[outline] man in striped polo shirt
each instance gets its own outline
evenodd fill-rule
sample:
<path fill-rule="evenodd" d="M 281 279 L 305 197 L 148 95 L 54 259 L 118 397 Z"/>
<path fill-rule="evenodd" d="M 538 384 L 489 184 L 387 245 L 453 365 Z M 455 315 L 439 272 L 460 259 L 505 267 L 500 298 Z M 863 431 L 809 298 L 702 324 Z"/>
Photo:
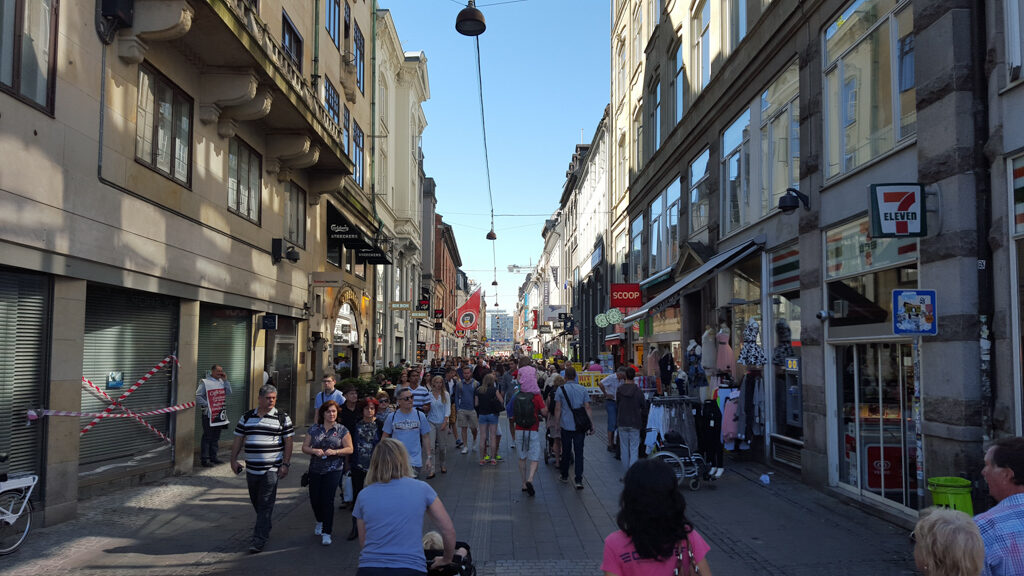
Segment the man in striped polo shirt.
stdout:
<path fill-rule="evenodd" d="M 421 367 L 415 367 L 410 370 L 409 377 L 409 388 L 413 394 L 413 407 L 417 410 L 425 414 L 429 413 L 432 397 L 427 387 L 423 384 Z"/>
<path fill-rule="evenodd" d="M 236 426 L 230 461 L 231 470 L 237 474 L 243 470 L 237 459 L 244 443 L 246 476 L 250 498 L 257 515 L 249 551 L 253 553 L 261 552 L 267 541 L 271 528 L 271 519 L 276 498 L 278 480 L 283 479 L 288 475 L 293 448 L 291 438 L 294 434 L 294 427 L 289 415 L 276 409 L 277 388 L 270 384 L 265 384 L 260 388 L 257 408 L 243 413 Z"/>

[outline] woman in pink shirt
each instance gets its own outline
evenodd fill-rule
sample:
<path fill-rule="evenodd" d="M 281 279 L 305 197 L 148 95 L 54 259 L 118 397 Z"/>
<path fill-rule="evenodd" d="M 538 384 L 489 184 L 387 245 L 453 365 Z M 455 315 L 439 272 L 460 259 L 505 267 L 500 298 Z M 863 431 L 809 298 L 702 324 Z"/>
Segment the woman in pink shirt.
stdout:
<path fill-rule="evenodd" d="M 602 567 L 605 576 L 711 576 L 711 571 L 706 556 L 710 548 L 685 517 L 686 504 L 672 468 L 662 461 L 645 459 L 637 462 L 626 472 L 617 521 L 620 529 L 606 537 Z"/>

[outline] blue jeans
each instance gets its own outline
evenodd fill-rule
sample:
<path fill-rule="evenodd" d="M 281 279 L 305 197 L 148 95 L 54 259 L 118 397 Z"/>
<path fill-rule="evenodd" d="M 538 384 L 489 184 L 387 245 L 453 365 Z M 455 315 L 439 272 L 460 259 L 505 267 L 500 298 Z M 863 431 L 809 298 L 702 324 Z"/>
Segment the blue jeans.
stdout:
<path fill-rule="evenodd" d="M 583 473 L 584 455 L 583 457 L 584 442 L 586 434 L 584 433 L 561 429 L 562 451 L 560 471 L 562 478 L 568 478 L 569 465 L 570 459 L 574 459 L 575 482 L 582 482 Z"/>
<path fill-rule="evenodd" d="M 639 429 L 626 427 L 618 428 L 620 447 L 621 460 L 623 468 L 623 477 L 634 462 L 638 461 L 640 438 L 640 433 Z"/>
<path fill-rule="evenodd" d="M 617 402 L 614 400 L 606 400 L 605 404 L 607 413 L 607 432 L 615 432 L 617 429 Z"/>
<path fill-rule="evenodd" d="M 251 502 L 257 514 L 257 518 L 253 533 L 253 545 L 260 547 L 266 544 L 272 526 L 271 519 L 276 498 L 278 479 L 277 471 L 268 471 L 262 475 L 247 473 L 247 483 Z"/>
<path fill-rule="evenodd" d="M 312 509 L 317 522 L 322 522 L 322 534 L 332 534 L 334 515 L 334 496 L 342 474 L 341 469 L 321 474 L 310 472 L 308 490 Z"/>

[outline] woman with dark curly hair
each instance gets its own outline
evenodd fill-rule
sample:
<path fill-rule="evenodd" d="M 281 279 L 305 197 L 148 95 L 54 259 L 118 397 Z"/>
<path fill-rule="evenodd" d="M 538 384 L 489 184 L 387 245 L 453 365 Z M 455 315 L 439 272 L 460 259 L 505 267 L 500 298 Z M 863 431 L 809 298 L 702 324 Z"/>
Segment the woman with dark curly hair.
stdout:
<path fill-rule="evenodd" d="M 616 519 L 620 529 L 606 537 L 602 567 L 605 576 L 711 576 L 711 571 L 706 556 L 710 548 L 703 538 L 697 533 L 685 516 L 686 503 L 672 468 L 661 460 L 645 460 L 637 461 L 627 472 L 620 500 L 620 510 Z"/>

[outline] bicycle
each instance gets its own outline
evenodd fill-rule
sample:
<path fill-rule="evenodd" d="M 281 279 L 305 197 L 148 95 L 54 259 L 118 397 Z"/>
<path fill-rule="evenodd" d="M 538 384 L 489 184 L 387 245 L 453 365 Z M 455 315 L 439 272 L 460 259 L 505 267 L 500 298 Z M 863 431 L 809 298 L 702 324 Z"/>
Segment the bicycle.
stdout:
<path fill-rule="evenodd" d="M 0 473 L 0 556 L 13 553 L 23 544 L 31 528 L 33 506 L 30 500 L 33 491 L 39 479 L 37 475 L 22 473 L 9 476 L 5 473 Z M 0 454 L 0 463 L 8 461 L 8 454 Z"/>

